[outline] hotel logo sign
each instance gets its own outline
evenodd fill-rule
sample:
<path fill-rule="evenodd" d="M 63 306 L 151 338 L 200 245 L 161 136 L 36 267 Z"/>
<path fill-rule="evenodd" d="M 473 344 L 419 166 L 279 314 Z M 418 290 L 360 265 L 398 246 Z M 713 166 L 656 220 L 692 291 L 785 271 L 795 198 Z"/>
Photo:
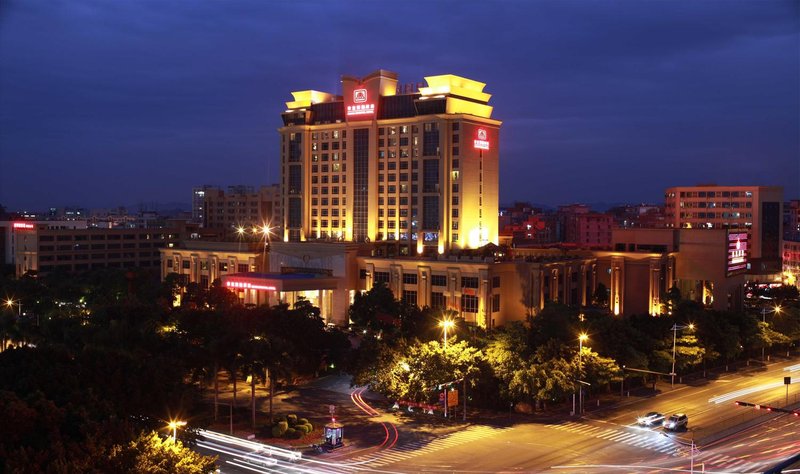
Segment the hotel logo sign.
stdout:
<path fill-rule="evenodd" d="M 490 145 L 488 139 L 488 134 L 485 128 L 478 128 L 474 142 L 474 148 L 481 150 L 490 150 Z"/>
<path fill-rule="evenodd" d="M 368 94 L 367 89 L 363 88 L 353 90 L 353 104 L 346 107 L 346 113 L 347 117 L 373 115 L 375 112 L 375 103 L 368 103 Z"/>

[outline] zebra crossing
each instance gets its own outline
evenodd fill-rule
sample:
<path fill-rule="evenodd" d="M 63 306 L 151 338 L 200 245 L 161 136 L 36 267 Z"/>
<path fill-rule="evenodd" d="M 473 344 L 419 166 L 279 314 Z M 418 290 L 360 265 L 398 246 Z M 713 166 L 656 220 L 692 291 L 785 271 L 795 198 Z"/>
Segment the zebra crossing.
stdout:
<path fill-rule="evenodd" d="M 726 472 L 749 473 L 763 472 L 769 464 L 768 462 L 749 462 L 744 459 L 732 457 L 724 454 L 716 454 L 712 452 L 701 452 L 694 455 L 694 461 L 695 465 L 702 464 L 719 468 L 724 468 Z M 685 456 L 689 456 L 688 451 Z"/>
<path fill-rule="evenodd" d="M 670 455 L 687 458 L 691 456 L 690 447 L 676 444 L 672 439 L 655 432 L 634 432 L 617 429 L 606 428 L 592 425 L 573 422 L 569 422 L 559 425 L 549 425 L 551 428 L 625 444 L 651 450 Z M 744 459 L 708 451 L 696 450 L 694 457 L 695 466 L 702 463 L 724 469 L 731 472 L 747 473 L 752 472 L 762 472 L 769 463 L 761 462 L 748 462 Z"/>
<path fill-rule="evenodd" d="M 676 444 L 669 438 L 653 432 L 634 432 L 574 422 L 568 422 L 563 424 L 553 425 L 548 426 L 555 429 L 629 445 L 636 447 L 655 451 L 666 454 L 675 454 L 676 450 Z"/>
<path fill-rule="evenodd" d="M 419 440 L 400 445 L 390 450 L 360 456 L 347 460 L 348 464 L 364 462 L 364 467 L 379 467 L 406 460 L 412 457 L 434 452 L 475 441 L 487 436 L 491 436 L 511 428 L 497 428 L 485 426 L 471 426 L 466 429 L 443 438 Z"/>

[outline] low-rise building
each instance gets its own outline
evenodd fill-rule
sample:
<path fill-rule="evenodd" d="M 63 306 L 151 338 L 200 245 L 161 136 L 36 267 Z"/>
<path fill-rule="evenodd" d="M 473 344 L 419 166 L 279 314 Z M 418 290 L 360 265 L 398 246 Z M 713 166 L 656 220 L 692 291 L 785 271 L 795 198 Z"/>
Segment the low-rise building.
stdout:
<path fill-rule="evenodd" d="M 170 221 L 167 227 L 143 229 L 111 228 L 85 228 L 85 221 L 82 226 L 63 225 L 53 222 L 12 222 L 14 263 L 17 276 L 29 275 L 40 275 L 54 271 L 75 272 L 101 268 L 127 268 L 150 267 L 157 268 L 161 260 L 159 249 L 176 245 L 181 240 L 189 237 L 192 228 L 186 222 Z"/>

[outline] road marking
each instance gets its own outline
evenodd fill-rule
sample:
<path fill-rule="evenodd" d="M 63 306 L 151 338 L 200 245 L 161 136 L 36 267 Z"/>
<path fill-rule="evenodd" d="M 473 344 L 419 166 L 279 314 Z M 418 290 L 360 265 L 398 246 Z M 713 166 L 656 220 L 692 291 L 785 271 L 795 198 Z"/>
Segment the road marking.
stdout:
<path fill-rule="evenodd" d="M 406 460 L 413 457 L 438 451 L 451 447 L 479 440 L 492 435 L 512 429 L 513 428 L 497 428 L 482 426 L 471 426 L 460 432 L 455 433 L 445 438 L 434 438 L 429 441 L 423 440 L 419 440 L 400 447 L 393 450 L 387 450 L 357 457 L 348 460 L 349 462 L 363 460 L 372 460 L 368 465 L 374 467 L 378 467 Z M 406 445 L 410 449 L 403 450 Z"/>

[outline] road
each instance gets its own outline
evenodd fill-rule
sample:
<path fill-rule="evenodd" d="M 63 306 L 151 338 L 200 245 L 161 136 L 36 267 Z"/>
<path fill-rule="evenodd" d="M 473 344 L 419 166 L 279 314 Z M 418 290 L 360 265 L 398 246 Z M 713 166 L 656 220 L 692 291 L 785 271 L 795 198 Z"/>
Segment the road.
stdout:
<path fill-rule="evenodd" d="M 800 427 L 800 417 L 789 415 L 755 418 L 756 412 L 751 408 L 736 407 L 734 400 L 784 405 L 785 391 L 782 382 L 785 375 L 798 375 L 790 388 L 790 402 L 797 399 L 800 385 L 800 367 L 787 363 L 780 363 L 745 374 L 734 374 L 696 386 L 661 387 L 665 392 L 651 398 L 626 400 L 620 407 L 586 414 L 585 418 L 553 423 L 521 423 L 510 426 L 471 425 L 447 436 L 419 436 L 411 426 L 399 425 L 399 432 L 395 433 L 393 418 L 378 413 L 357 397 L 352 400 L 357 407 L 383 426 L 388 434 L 384 439 L 376 440 L 375 447 L 341 455 L 305 456 L 303 460 L 293 463 L 279 459 L 276 466 L 258 467 L 242 462 L 248 450 L 221 453 L 221 472 L 249 473 L 254 472 L 337 473 L 354 472 L 404 473 L 417 472 L 443 473 L 448 472 L 480 473 L 553 472 L 585 473 L 616 472 L 689 472 L 693 464 L 696 471 L 735 473 L 758 472 L 799 451 L 800 444 L 794 435 Z M 689 416 L 689 430 L 676 434 L 634 426 L 635 417 L 650 410 L 666 413 L 683 412 Z M 730 428 L 748 420 L 756 420 L 757 425 L 743 431 Z M 693 438 L 702 442 L 694 451 L 690 447 Z M 718 435 L 720 430 L 732 431 L 725 436 Z M 704 444 L 701 440 L 714 440 Z"/>

